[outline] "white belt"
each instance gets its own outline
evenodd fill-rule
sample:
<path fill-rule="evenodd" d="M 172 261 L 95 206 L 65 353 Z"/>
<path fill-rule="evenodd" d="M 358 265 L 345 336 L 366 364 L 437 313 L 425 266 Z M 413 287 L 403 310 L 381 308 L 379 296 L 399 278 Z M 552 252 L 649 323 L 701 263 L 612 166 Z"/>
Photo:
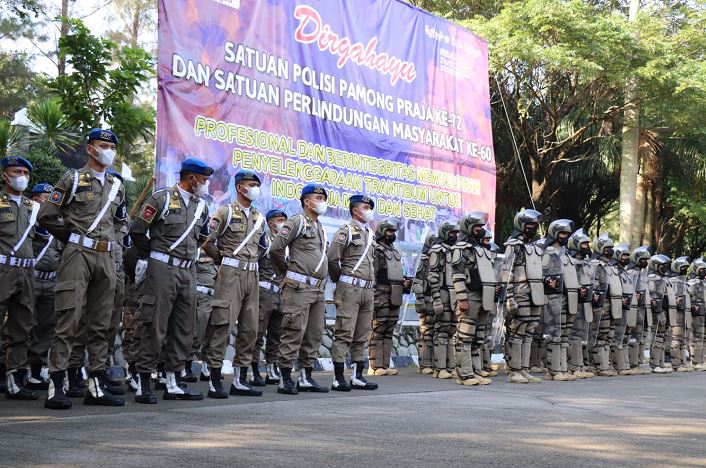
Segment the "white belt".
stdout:
<path fill-rule="evenodd" d="M 108 252 L 112 251 L 113 243 L 108 241 L 100 241 L 96 240 L 74 233 L 69 236 L 69 241 L 70 243 L 85 247 L 98 252 Z"/>
<path fill-rule="evenodd" d="M 222 257 L 222 265 L 226 265 L 236 269 L 240 269 L 246 271 L 258 271 L 258 262 L 246 262 L 242 261 L 229 257 Z"/>
<path fill-rule="evenodd" d="M 260 287 L 265 289 L 274 291 L 275 293 L 279 293 L 281 289 L 279 286 L 273 283 L 266 281 L 260 281 L 259 284 Z"/>
<path fill-rule="evenodd" d="M 31 258 L 19 258 L 10 256 L 0 255 L 0 264 L 5 264 L 14 267 L 27 268 L 34 267 L 35 263 L 35 259 Z"/>
<path fill-rule="evenodd" d="M 215 295 L 214 294 L 214 290 L 215 289 L 204 286 L 197 285 L 196 289 L 198 290 L 196 291 L 211 296 Z"/>
<path fill-rule="evenodd" d="M 325 279 L 319 279 L 311 277 L 297 273 L 288 271 L 286 277 L 296 281 L 302 283 L 314 286 L 319 286 L 325 282 Z"/>
<path fill-rule="evenodd" d="M 372 289 L 374 286 L 374 281 L 369 281 L 354 277 L 343 275 L 339 277 L 339 281 L 355 286 L 357 286 L 368 289 Z"/>
<path fill-rule="evenodd" d="M 191 268 L 194 264 L 194 260 L 186 260 L 171 256 L 165 253 L 154 251 L 150 251 L 150 258 L 154 259 L 161 262 L 181 268 L 186 269 Z"/>
<path fill-rule="evenodd" d="M 49 272 L 47 271 L 43 271 L 35 270 L 34 272 L 34 276 L 36 279 L 43 280 L 52 280 L 56 278 L 58 272 L 54 271 Z"/>

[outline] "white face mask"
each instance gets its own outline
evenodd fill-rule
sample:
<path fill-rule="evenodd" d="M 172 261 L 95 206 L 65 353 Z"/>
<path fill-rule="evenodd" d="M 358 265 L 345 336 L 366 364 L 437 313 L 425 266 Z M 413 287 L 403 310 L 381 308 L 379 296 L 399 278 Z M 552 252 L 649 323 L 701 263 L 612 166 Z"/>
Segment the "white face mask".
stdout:
<path fill-rule="evenodd" d="M 194 194 L 198 196 L 199 197 L 203 197 L 207 195 L 208 193 L 209 182 L 207 179 L 206 183 L 202 184 L 201 183 L 197 181 L 197 183 L 196 187 L 193 187 L 194 191 Z"/>
<path fill-rule="evenodd" d="M 97 159 L 102 165 L 109 166 L 113 164 L 116 155 L 116 151 L 112 149 L 104 149 L 93 146 L 94 150 L 98 153 Z"/>
<path fill-rule="evenodd" d="M 247 191 L 244 195 L 245 197 L 251 201 L 256 201 L 259 199 L 261 192 L 260 187 L 256 186 L 252 186 L 254 187 L 249 187 Z"/>
<path fill-rule="evenodd" d="M 27 188 L 29 181 L 29 177 L 25 176 L 21 176 L 13 177 L 6 176 L 9 184 L 11 188 L 17 191 L 22 192 Z"/>
<path fill-rule="evenodd" d="M 362 211 L 362 217 L 364 222 L 367 223 L 373 221 L 374 217 L 374 211 L 372 210 L 364 210 L 366 211 Z"/>
<path fill-rule="evenodd" d="M 317 204 L 313 207 L 313 210 L 319 215 L 324 215 L 328 209 L 328 205 L 326 201 L 322 201 Z"/>
<path fill-rule="evenodd" d="M 281 232 L 284 226 L 284 222 L 279 222 L 281 223 L 276 223 L 275 226 L 277 232 Z"/>

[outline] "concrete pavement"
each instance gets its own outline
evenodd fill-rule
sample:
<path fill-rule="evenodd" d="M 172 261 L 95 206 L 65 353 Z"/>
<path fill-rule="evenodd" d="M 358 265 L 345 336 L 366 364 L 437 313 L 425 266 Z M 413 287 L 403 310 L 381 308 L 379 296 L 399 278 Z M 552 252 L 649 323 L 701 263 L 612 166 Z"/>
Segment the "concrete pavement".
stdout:
<path fill-rule="evenodd" d="M 59 413 L 42 409 L 42 401 L 20 402 L 0 401 L 0 466 L 92 465 L 109 466 L 302 466 L 549 466 L 706 466 L 706 373 L 699 373 L 600 378 L 576 382 L 545 382 L 534 385 L 511 385 L 500 375 L 491 386 L 468 388 L 416 374 L 413 369 L 404 369 L 399 376 L 374 378 L 381 386 L 380 391 L 291 396 L 278 395 L 275 388 L 268 385 L 262 398 L 231 397 L 227 400 L 205 400 L 201 402 L 159 402 L 157 406 L 137 405 L 128 393 L 128 406 L 118 409 L 86 407 L 77 399 L 73 409 Z M 330 384 L 331 374 L 322 373 L 316 376 L 320 382 Z M 204 383 L 191 385 L 206 391 Z"/>

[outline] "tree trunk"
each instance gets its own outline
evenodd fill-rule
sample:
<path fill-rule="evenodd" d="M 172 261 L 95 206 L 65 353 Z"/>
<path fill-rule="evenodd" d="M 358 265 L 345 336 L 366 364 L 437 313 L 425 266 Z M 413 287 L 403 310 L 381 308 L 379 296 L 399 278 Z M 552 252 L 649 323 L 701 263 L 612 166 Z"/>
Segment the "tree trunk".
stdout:
<path fill-rule="evenodd" d="M 645 221 L 646 201 L 646 184 L 647 182 L 643 174 L 638 172 L 636 188 L 634 211 L 634 219 L 631 225 L 631 236 L 630 245 L 636 247 L 642 244 Z M 645 161 L 642 157 L 641 161 Z"/>
<path fill-rule="evenodd" d="M 653 246 L 654 244 L 655 203 L 654 191 L 653 184 L 646 179 L 642 179 L 645 184 L 645 212 L 644 227 L 642 237 L 642 242 L 644 245 Z"/>
<path fill-rule="evenodd" d="M 61 9 L 61 14 L 62 20 L 60 28 L 60 37 L 65 37 L 68 33 L 68 24 L 64 20 L 64 18 L 68 18 L 68 6 L 69 0 L 62 0 Z M 64 54 L 60 53 L 58 55 L 58 76 L 62 76 L 65 74 L 66 60 Z"/>
<path fill-rule="evenodd" d="M 626 85 L 625 94 L 626 108 L 624 112 L 624 121 L 622 133 L 622 148 L 620 182 L 620 233 L 619 237 L 622 242 L 633 243 L 631 237 L 633 230 L 632 226 L 635 222 L 636 206 L 637 177 L 639 164 L 639 107 L 636 102 L 636 85 L 634 80 L 630 79 Z M 639 0 L 630 0 L 629 21 L 635 21 L 640 5 Z"/>

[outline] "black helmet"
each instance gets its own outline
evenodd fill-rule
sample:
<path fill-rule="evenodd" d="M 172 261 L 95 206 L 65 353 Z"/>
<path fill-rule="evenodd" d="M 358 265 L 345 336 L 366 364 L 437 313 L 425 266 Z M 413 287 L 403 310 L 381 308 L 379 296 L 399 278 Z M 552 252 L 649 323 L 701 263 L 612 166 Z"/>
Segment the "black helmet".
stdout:
<path fill-rule="evenodd" d="M 394 218 L 386 218 L 379 222 L 376 228 L 375 233 L 375 239 L 379 240 L 385 237 L 386 230 L 391 230 L 398 231 L 399 221 Z"/>
<path fill-rule="evenodd" d="M 460 231 L 459 221 L 451 219 L 453 220 L 446 220 L 439 226 L 438 231 L 438 236 L 442 241 L 447 242 L 449 241 L 449 234 L 455 231 L 457 232 Z"/>
<path fill-rule="evenodd" d="M 514 218 L 514 227 L 518 232 L 523 232 L 526 225 L 531 223 L 535 223 L 539 224 L 541 220 L 543 215 L 539 212 L 531 209 L 526 209 L 517 213 Z"/>
<path fill-rule="evenodd" d="M 474 226 L 481 225 L 485 226 L 487 222 L 488 218 L 488 214 L 484 212 L 480 211 L 471 211 L 462 218 L 461 219 L 459 225 L 459 230 L 469 236 L 473 236 L 472 230 Z"/>

